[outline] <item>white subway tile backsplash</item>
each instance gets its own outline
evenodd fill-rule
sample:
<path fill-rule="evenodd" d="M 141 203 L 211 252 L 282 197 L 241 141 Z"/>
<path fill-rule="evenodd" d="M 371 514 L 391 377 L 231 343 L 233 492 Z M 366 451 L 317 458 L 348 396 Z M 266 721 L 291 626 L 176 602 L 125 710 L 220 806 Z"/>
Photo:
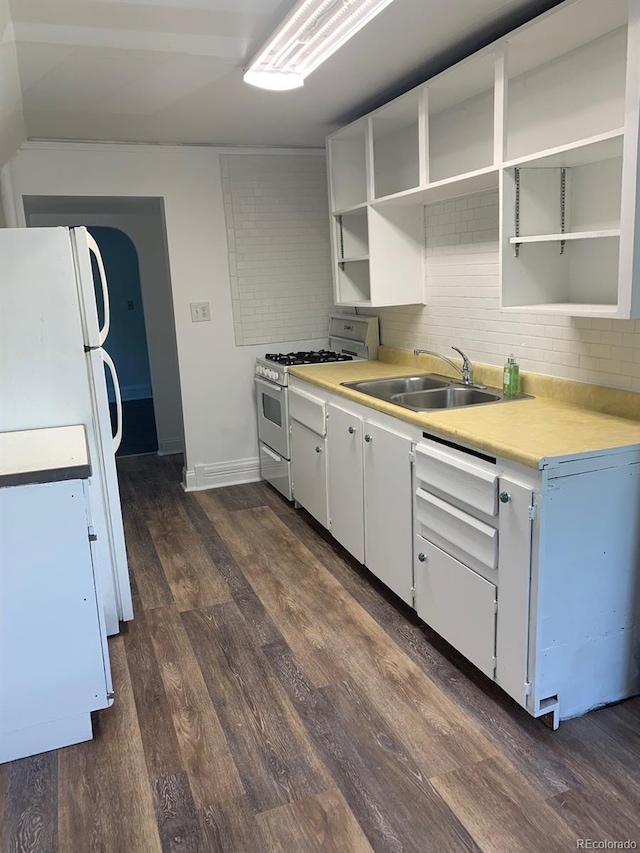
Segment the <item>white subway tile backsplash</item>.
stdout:
<path fill-rule="evenodd" d="M 227 232 L 236 344 L 243 345 L 326 337 L 328 317 L 333 307 L 331 274 L 325 158 L 311 155 L 286 155 L 261 153 L 254 155 L 221 155 L 222 183 Z"/>
<path fill-rule="evenodd" d="M 583 381 L 640 391 L 640 320 L 617 320 L 593 318 L 574 318 L 541 314 L 511 314 L 500 312 L 499 304 L 498 192 L 489 192 L 428 206 L 425 211 L 425 268 L 427 305 L 392 307 L 367 311 L 379 316 L 382 344 L 410 349 L 415 347 L 434 348 L 446 354 L 451 345 L 461 346 L 472 359 L 491 364 L 502 364 L 511 351 L 518 356 L 523 369 Z"/>

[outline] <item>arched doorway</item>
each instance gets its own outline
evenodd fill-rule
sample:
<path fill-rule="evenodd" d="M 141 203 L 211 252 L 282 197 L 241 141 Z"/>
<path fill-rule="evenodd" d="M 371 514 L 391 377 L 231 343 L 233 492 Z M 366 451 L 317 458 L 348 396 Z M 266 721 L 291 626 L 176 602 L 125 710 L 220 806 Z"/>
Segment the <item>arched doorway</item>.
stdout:
<path fill-rule="evenodd" d="M 119 379 L 123 405 L 123 438 L 116 456 L 123 456 L 157 451 L 158 445 L 141 285 L 137 250 L 130 238 L 118 228 L 103 226 L 89 226 L 88 229 L 98 244 L 104 264 L 109 286 L 111 319 L 109 332 L 105 345 L 115 364 Z M 109 377 L 107 383 L 112 420 L 115 420 L 115 393 Z M 101 312 L 102 302 L 98 295 L 97 303 Z M 94 270 L 94 280 L 98 281 L 97 270 Z"/>

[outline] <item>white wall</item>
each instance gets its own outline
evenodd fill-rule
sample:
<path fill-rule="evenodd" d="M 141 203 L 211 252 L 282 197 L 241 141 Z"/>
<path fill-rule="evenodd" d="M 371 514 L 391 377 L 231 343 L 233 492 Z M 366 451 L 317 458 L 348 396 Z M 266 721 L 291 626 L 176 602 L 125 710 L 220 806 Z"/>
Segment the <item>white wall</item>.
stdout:
<path fill-rule="evenodd" d="M 257 444 L 253 378 L 255 356 L 264 354 L 264 346 L 235 346 L 219 153 L 243 154 L 243 149 L 218 149 L 191 147 L 26 143 L 3 175 L 5 189 L 10 178 L 17 207 L 17 224 L 25 225 L 21 199 L 22 195 L 161 197 L 164 202 L 184 418 L 186 457 L 190 483 L 197 486 L 257 477 Z M 210 301 L 212 322 L 191 323 L 189 302 Z M 326 339 L 278 343 L 278 350 L 326 344 Z M 275 150 L 271 156 L 282 156 Z"/>
<path fill-rule="evenodd" d="M 76 225 L 103 226 L 121 229 L 131 240 L 137 249 L 140 275 L 159 449 L 164 454 L 184 451 L 184 436 L 180 382 L 175 334 L 171 281 L 163 248 L 165 241 L 160 206 L 151 204 L 154 200 L 144 201 L 144 212 L 130 212 L 122 200 L 103 200 L 90 206 L 81 201 L 68 201 L 63 206 L 57 198 L 50 206 L 59 212 L 33 213 L 28 216 L 28 223 L 33 226 Z M 47 209 L 46 200 L 38 198 L 37 209 Z M 96 212 L 101 208 L 106 208 L 111 212 Z"/>
<path fill-rule="evenodd" d="M 8 0 L 0 0 L 0 167 L 9 160 L 18 149 L 20 145 L 26 137 L 22 105 L 22 99 L 18 69 L 16 50 Z"/>
<path fill-rule="evenodd" d="M 524 370 L 640 392 L 640 320 L 583 319 L 548 315 L 501 313 L 499 304 L 498 193 L 490 192 L 428 206 L 425 211 L 425 244 L 426 306 L 408 306 L 371 311 L 379 316 L 382 344 L 404 348 L 430 348 L 452 356 L 451 345 L 460 346 L 474 361 L 502 365 L 511 351 L 517 355 Z"/>

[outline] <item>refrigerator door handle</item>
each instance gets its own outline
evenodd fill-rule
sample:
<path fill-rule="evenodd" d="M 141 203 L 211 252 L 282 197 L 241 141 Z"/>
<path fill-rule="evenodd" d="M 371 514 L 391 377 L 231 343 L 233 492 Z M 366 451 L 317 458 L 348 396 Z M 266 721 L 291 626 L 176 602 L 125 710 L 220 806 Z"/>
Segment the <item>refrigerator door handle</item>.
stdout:
<path fill-rule="evenodd" d="M 115 435 L 113 435 L 113 450 L 114 454 L 119 448 L 122 440 L 123 418 L 121 393 L 116 368 L 109 354 L 102 348 L 100 352 L 102 359 L 109 369 L 112 377 L 116 400 L 117 425 Z"/>
<path fill-rule="evenodd" d="M 90 252 L 94 255 L 98 268 L 101 286 L 104 312 L 104 322 L 103 326 L 99 331 L 98 341 L 100 346 L 104 343 L 109 333 L 110 321 L 110 308 L 108 288 L 106 274 L 99 248 L 94 238 L 87 231 L 87 241 Z"/>

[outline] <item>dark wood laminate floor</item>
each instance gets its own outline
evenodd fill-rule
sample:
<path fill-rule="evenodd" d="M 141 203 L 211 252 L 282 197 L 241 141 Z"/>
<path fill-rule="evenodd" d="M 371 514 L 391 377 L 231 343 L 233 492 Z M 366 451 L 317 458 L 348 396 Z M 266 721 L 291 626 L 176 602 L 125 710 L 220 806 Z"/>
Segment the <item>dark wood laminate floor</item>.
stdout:
<path fill-rule="evenodd" d="M 116 704 L 95 715 L 95 741 L 0 766 L 1 853 L 166 853 L 354 851 L 497 851 L 575 851 L 578 838 L 640 842 L 640 700 L 636 699 L 564 724 L 554 733 L 530 717 L 418 622 L 414 615 L 266 485 L 254 484 L 192 494 L 181 490 L 179 460 L 152 456 L 119 460 L 123 506 L 137 617 L 110 645 Z"/>

